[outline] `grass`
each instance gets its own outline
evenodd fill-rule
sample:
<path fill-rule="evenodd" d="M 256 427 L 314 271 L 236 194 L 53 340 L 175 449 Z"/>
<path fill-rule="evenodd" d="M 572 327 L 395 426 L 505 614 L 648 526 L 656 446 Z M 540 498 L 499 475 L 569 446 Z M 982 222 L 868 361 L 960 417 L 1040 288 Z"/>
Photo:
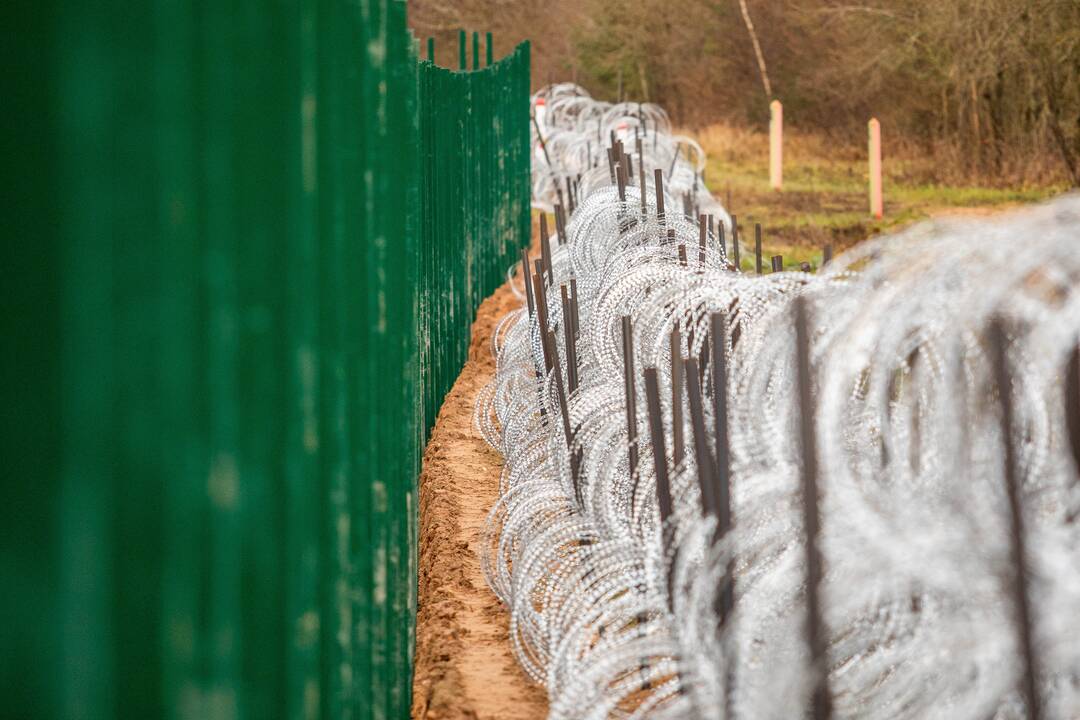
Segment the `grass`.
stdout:
<path fill-rule="evenodd" d="M 716 124 L 691 134 L 702 146 L 708 158 L 705 183 L 726 208 L 738 215 L 740 236 L 752 244 L 755 223 L 762 223 L 765 266 L 772 255 L 783 254 L 785 267 L 796 268 L 804 261 L 818 268 L 825 244 L 832 244 L 835 253 L 872 236 L 896 230 L 926 218 L 948 214 L 983 214 L 1042 200 L 1064 191 L 1064 185 L 1013 188 L 988 185 L 950 185 L 937 182 L 936 159 L 908 151 L 890 156 L 887 141 L 883 149 L 884 218 L 877 220 L 869 215 L 865 138 L 854 138 L 846 146 L 815 135 L 802 135 L 790 132 L 785 134 L 783 191 L 774 191 L 768 186 L 768 134 Z M 743 269 L 753 269 L 754 257 L 742 257 Z"/>

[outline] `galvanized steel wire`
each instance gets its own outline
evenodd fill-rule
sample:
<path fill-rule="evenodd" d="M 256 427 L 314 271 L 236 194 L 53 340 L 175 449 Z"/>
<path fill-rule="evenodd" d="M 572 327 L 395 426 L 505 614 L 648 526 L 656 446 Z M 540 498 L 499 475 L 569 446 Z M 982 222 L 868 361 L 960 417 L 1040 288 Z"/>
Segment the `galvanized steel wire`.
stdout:
<path fill-rule="evenodd" d="M 728 261 L 730 221 L 704 190 L 698 163 L 675 151 L 666 116 L 655 106 L 601 104 L 563 84 L 534 95 L 534 151 L 542 136 L 549 162 L 534 160 L 534 204 L 542 208 L 573 201 L 562 236 L 550 238 L 549 270 L 529 268 L 532 293 L 517 272 L 524 306 L 504 317 L 493 342 L 498 374 L 477 400 L 476 425 L 505 458 L 498 502 L 490 514 L 481 561 L 489 584 L 510 610 L 512 645 L 525 672 L 548 690 L 551 718 L 788 718 L 810 712 L 816 688 L 838 718 L 1072 718 L 1080 713 L 1080 432 L 1077 348 L 1080 324 L 1080 198 L 1071 196 L 1005 216 L 934 221 L 862 244 L 815 273 L 740 274 Z M 635 170 L 613 183 L 606 155 L 614 131 Z M 819 493 L 807 498 L 808 460 L 801 438 L 812 437 Z M 726 388 L 726 444 L 717 430 L 717 388 Z M 807 318 L 805 342 L 797 343 L 797 311 Z M 810 625 L 820 633 L 820 659 L 807 639 Z M 655 464 L 653 437 L 667 445 Z M 660 194 L 652 181 L 656 168 L 664 172 Z M 800 411 L 800 388 L 812 402 Z"/>

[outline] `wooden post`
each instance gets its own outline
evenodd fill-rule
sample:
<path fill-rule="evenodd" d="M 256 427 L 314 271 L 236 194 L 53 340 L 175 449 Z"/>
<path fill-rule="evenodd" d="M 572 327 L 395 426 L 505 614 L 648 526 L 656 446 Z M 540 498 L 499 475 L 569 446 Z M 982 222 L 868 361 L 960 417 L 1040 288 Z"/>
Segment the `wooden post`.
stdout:
<path fill-rule="evenodd" d="M 777 100 L 773 100 L 770 105 L 770 186 L 775 190 L 782 190 L 782 149 L 783 115 L 782 104 Z"/>
<path fill-rule="evenodd" d="M 882 172 L 881 145 L 881 136 L 880 123 L 875 117 L 868 122 L 869 134 L 869 183 L 870 211 L 874 218 L 879 219 L 883 218 Z"/>

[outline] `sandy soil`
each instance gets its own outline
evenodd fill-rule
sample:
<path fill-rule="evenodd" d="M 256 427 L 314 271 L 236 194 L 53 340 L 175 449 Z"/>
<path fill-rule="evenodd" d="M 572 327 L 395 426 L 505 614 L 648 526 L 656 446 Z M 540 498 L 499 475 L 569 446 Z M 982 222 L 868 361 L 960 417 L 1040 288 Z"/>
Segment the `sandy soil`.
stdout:
<path fill-rule="evenodd" d="M 480 306 L 473 328 L 468 362 L 444 402 L 424 457 L 420 486 L 419 589 L 412 717 L 417 719 L 534 720 L 547 716 L 547 700 L 543 688 L 530 682 L 513 658 L 508 635 L 509 614 L 485 583 L 480 568 L 478 552 L 485 517 L 497 498 L 502 459 L 473 429 L 472 418 L 476 394 L 494 376 L 495 362 L 489 347 L 496 322 L 519 304 L 506 284 Z"/>

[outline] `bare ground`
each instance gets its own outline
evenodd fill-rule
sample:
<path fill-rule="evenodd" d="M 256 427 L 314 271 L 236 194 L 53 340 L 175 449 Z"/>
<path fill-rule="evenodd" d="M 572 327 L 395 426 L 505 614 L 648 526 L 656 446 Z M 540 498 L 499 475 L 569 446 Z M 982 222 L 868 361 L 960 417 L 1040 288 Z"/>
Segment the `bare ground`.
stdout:
<path fill-rule="evenodd" d="M 478 554 L 485 517 L 497 498 L 502 459 L 473 429 L 473 409 L 477 393 L 495 374 L 495 361 L 490 352 L 491 338 L 498 320 L 519 304 L 507 284 L 481 304 L 473 327 L 468 362 L 445 400 L 424 457 L 420 485 L 419 584 L 415 670 L 412 715 L 416 720 L 534 720 L 547 716 L 547 700 L 543 689 L 527 679 L 512 655 L 508 632 L 509 613 L 487 586 L 482 574 Z"/>

